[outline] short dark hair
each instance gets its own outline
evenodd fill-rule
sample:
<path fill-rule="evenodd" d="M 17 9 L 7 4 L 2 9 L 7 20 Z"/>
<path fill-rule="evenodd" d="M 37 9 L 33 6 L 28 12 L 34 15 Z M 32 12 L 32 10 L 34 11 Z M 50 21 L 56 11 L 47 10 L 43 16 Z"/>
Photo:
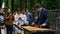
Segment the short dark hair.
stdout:
<path fill-rule="evenodd" d="M 17 12 L 20 11 L 22 10 L 19 8 L 17 8 Z"/>
<path fill-rule="evenodd" d="M 41 8 L 41 5 L 39 4 L 35 4 L 34 6 L 34 10 L 35 9 Z"/>
<path fill-rule="evenodd" d="M 26 12 L 26 9 L 23 9 L 21 10 Z"/>

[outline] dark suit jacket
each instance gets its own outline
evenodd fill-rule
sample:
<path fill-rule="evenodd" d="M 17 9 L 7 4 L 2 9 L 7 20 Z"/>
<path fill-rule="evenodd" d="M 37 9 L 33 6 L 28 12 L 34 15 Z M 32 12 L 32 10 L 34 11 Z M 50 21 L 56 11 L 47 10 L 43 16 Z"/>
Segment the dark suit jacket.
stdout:
<path fill-rule="evenodd" d="M 44 23 L 46 23 L 48 27 L 49 23 L 49 19 L 48 12 L 45 8 L 42 8 L 41 12 L 38 12 L 37 17 L 39 17 L 35 19 L 35 24 L 40 25 Z"/>

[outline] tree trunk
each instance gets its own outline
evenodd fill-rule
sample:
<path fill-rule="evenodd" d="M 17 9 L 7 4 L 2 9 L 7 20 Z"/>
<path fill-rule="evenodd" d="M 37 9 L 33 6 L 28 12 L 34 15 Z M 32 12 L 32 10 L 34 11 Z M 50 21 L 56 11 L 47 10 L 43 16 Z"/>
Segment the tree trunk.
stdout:
<path fill-rule="evenodd" d="M 20 5 L 19 3 L 20 6 L 21 11 L 22 9 L 22 0 L 20 0 Z"/>
<path fill-rule="evenodd" d="M 13 12 L 14 9 L 14 0 L 11 0 L 11 8 Z"/>
<path fill-rule="evenodd" d="M 0 0 L 0 9 L 2 6 L 2 0 Z"/>

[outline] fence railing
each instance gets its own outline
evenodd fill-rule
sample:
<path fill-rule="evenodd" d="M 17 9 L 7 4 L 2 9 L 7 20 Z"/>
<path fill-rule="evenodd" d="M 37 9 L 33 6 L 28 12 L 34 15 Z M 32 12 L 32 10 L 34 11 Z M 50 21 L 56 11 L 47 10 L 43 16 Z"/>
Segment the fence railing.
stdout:
<path fill-rule="evenodd" d="M 50 28 L 57 30 L 56 33 L 56 34 L 60 34 L 60 10 L 48 10 L 49 14 L 50 20 L 49 19 L 51 27 Z"/>

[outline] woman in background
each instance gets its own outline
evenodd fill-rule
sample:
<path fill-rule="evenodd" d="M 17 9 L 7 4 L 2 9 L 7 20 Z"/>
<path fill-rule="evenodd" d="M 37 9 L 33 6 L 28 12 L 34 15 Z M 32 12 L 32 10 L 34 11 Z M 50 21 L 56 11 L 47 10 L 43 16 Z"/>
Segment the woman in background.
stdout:
<path fill-rule="evenodd" d="M 14 17 L 11 11 L 11 9 L 8 9 L 7 15 L 6 18 L 6 22 L 7 34 L 13 34 L 13 25 Z"/>

